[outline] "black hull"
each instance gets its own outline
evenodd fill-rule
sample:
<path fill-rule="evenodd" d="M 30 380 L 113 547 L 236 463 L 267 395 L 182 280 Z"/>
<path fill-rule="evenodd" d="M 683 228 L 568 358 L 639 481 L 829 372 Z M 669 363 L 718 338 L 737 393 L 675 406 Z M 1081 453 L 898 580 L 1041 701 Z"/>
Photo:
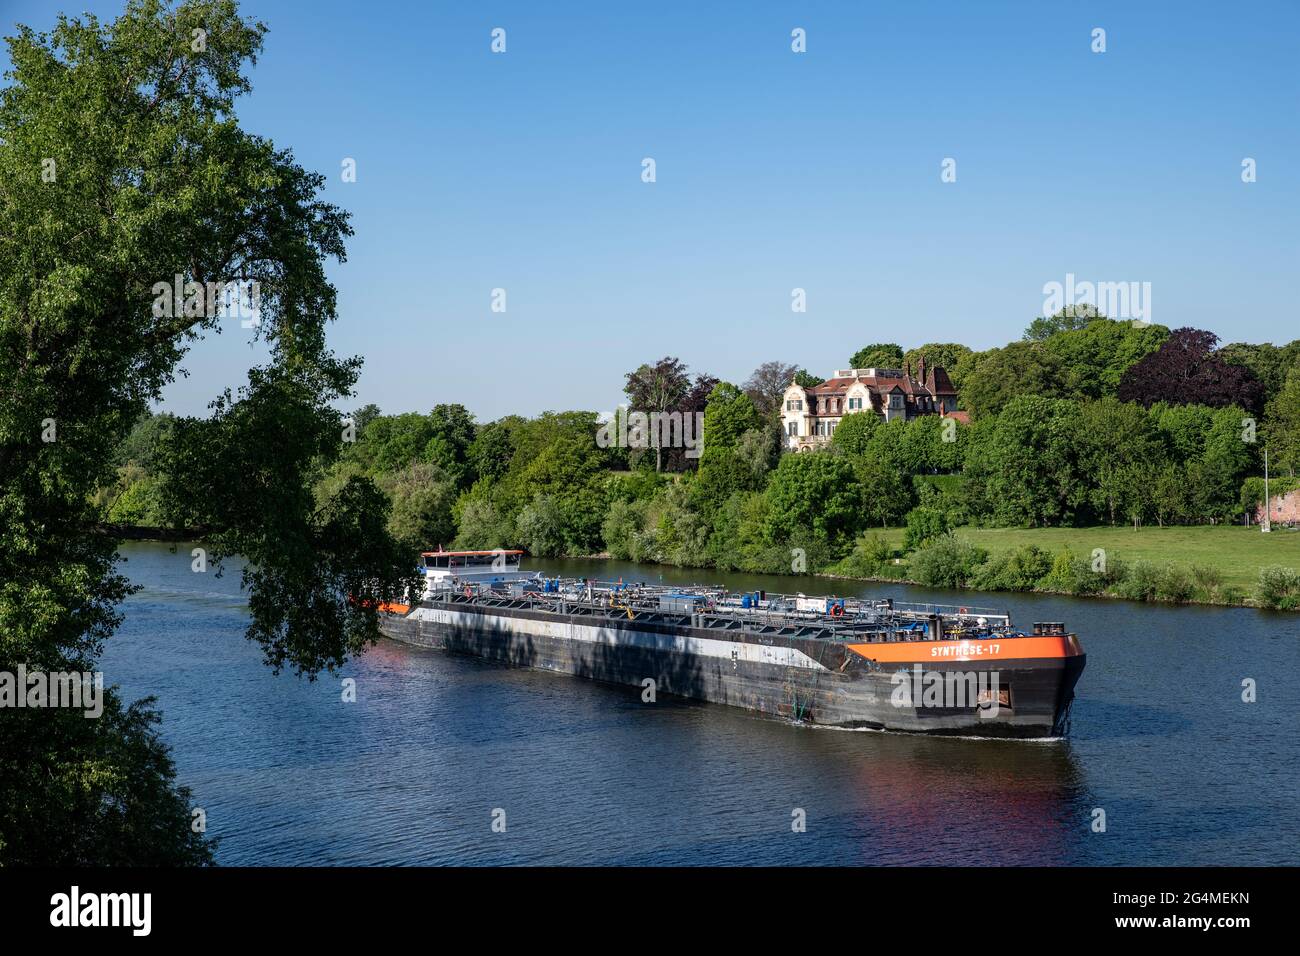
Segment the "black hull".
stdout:
<path fill-rule="evenodd" d="M 840 643 L 808 638 L 766 638 L 740 631 L 722 632 L 714 629 L 615 618 L 594 623 L 591 618 L 519 609 L 505 610 L 464 605 L 451 610 L 434 605 L 418 606 L 406 615 L 382 615 L 382 632 L 395 640 L 520 667 L 556 672 L 606 683 L 644 688 L 652 681 L 656 693 L 740 707 L 756 713 L 829 726 L 928 734 L 1015 738 L 1057 737 L 1064 733 L 1074 686 L 1085 664 L 1085 656 L 992 662 L 950 661 L 925 664 L 930 673 L 995 676 L 1010 698 L 991 716 L 982 716 L 973 696 L 952 706 L 918 700 L 916 705 L 898 702 L 899 672 L 910 672 L 912 664 L 875 664 Z"/>

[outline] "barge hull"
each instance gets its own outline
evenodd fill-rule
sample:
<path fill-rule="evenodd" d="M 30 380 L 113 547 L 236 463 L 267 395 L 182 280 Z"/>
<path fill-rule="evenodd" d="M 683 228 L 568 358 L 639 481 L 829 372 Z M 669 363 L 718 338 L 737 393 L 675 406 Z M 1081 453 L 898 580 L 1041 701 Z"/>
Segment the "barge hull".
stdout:
<path fill-rule="evenodd" d="M 898 703 L 899 674 L 921 663 L 874 662 L 842 643 L 808 638 L 776 638 L 690 625 L 687 617 L 681 625 L 620 619 L 594 621 L 589 617 L 513 609 L 508 613 L 471 605 L 453 607 L 427 602 L 399 614 L 381 614 L 381 631 L 394 640 L 506 664 L 641 688 L 653 679 L 655 692 L 738 707 L 757 713 L 830 726 L 935 734 L 1030 738 L 1054 737 L 1062 734 L 1075 684 L 1084 666 L 1084 655 L 991 661 L 949 660 L 923 662 L 926 671 L 969 675 L 974 672 L 995 678 L 1008 697 L 991 717 L 976 706 L 912 706 Z"/>

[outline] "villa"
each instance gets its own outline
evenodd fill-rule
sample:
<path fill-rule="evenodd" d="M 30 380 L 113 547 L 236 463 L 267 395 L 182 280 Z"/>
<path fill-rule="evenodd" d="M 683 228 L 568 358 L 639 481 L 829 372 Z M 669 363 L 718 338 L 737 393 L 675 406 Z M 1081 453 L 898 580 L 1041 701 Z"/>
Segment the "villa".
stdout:
<path fill-rule="evenodd" d="M 797 452 L 820 446 L 829 441 L 844 415 L 870 410 L 887 421 L 933 414 L 967 421 L 966 413 L 957 410 L 957 394 L 943 366 L 927 367 L 923 356 L 913 376 L 910 365 L 902 369 L 869 368 L 836 370 L 833 377 L 815 386 L 806 388 L 793 381 L 784 394 L 782 409 L 782 421 L 786 447 Z"/>

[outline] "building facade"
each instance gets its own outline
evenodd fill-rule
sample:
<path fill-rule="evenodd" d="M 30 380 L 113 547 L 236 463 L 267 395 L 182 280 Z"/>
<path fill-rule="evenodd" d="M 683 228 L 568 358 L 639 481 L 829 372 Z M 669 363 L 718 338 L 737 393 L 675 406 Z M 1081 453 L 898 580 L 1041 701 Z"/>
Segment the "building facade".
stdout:
<path fill-rule="evenodd" d="M 902 369 L 867 368 L 837 370 L 832 378 L 808 389 L 793 382 L 784 393 L 782 408 L 783 441 L 788 449 L 800 451 L 821 446 L 830 440 L 844 415 L 870 411 L 885 420 L 908 419 L 930 414 L 966 420 L 966 414 L 957 410 L 957 394 L 944 368 L 936 366 L 927 368 L 923 357 L 914 376 L 910 367 Z"/>

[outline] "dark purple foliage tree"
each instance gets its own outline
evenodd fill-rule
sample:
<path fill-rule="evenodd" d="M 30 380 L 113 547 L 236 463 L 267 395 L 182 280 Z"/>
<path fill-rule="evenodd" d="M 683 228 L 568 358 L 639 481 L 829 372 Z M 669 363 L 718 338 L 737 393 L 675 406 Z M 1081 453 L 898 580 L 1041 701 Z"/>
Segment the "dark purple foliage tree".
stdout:
<path fill-rule="evenodd" d="M 1126 371 L 1118 387 L 1119 400 L 1137 402 L 1147 407 L 1162 401 L 1172 404 L 1198 404 L 1214 407 L 1239 406 L 1249 411 L 1259 411 L 1264 389 L 1250 368 L 1226 361 L 1215 349 L 1219 339 L 1213 332 L 1183 327 L 1174 331 L 1160 347 L 1140 360 Z"/>

